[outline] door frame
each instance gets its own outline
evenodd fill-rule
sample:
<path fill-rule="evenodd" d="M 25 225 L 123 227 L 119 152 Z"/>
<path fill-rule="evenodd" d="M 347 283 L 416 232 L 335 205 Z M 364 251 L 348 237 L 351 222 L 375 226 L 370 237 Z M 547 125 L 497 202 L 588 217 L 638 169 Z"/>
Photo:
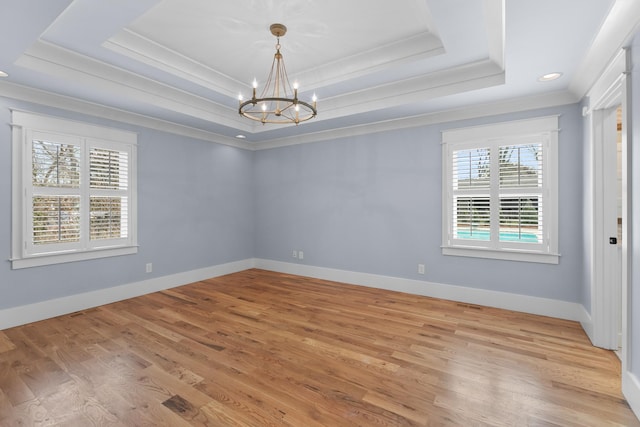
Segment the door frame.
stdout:
<path fill-rule="evenodd" d="M 587 95 L 590 104 L 582 113 L 589 116 L 591 170 L 590 176 L 591 200 L 587 204 L 590 208 L 590 233 L 591 239 L 590 252 L 591 304 L 591 328 L 586 328 L 592 343 L 597 346 L 610 349 L 618 349 L 618 301 L 615 289 L 608 285 L 612 269 L 613 259 L 608 239 L 611 229 L 606 227 L 610 214 L 605 209 L 605 205 L 611 203 L 605 189 L 606 178 L 614 172 L 604 153 L 611 141 L 603 127 L 609 109 L 619 105 L 622 107 L 622 251 L 620 282 L 622 347 L 621 358 L 624 372 L 628 359 L 629 326 L 628 293 L 629 278 L 628 259 L 630 196 L 628 191 L 630 187 L 628 134 L 627 130 L 630 111 L 628 102 L 630 87 L 627 77 L 629 64 L 629 51 L 624 49 L 619 52 Z"/>

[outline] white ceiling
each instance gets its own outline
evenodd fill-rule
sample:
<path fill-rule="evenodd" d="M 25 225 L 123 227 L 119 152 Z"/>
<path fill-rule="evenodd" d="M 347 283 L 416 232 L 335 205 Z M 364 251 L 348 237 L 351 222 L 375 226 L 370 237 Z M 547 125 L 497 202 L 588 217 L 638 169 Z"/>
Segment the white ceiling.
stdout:
<path fill-rule="evenodd" d="M 255 0 L 46 0 L 22 0 L 5 3 L 0 21 L 0 69 L 10 75 L 0 80 L 0 95 L 116 118 L 125 110 L 143 120 L 214 141 L 249 147 L 266 147 L 284 141 L 292 143 L 379 124 L 432 117 L 463 109 L 488 110 L 487 105 L 519 109 L 578 102 L 616 51 L 625 44 L 640 22 L 640 0 Z M 289 31 L 280 41 L 289 76 L 300 83 L 300 98 L 318 96 L 318 117 L 300 125 L 261 125 L 238 116 L 238 94 L 250 95 L 250 81 L 266 79 L 277 42 L 268 29 L 273 22 L 285 24 Z M 545 83 L 537 81 L 538 76 L 555 71 L 564 73 L 560 79 Z M 242 141 L 234 137 L 240 133 L 247 137 Z"/>

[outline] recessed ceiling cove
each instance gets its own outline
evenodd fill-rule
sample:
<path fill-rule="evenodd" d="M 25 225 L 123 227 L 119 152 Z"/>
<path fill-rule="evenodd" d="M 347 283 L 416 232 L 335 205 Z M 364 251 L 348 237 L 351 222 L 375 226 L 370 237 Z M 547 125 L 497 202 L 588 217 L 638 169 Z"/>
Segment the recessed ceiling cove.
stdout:
<path fill-rule="evenodd" d="M 385 129 L 571 103 L 581 100 L 611 57 L 640 26 L 640 2 L 625 0 L 379 0 L 108 0 L 24 0 L 7 3 L 0 28 L 0 68 L 9 75 L 0 81 L 0 96 L 25 100 L 81 113 L 144 124 L 203 139 L 250 148 L 306 142 Z M 309 101 L 317 94 L 317 116 L 298 125 L 262 123 L 239 116 L 239 94 L 250 99 L 253 79 L 264 88 L 274 56 L 276 40 L 268 29 L 275 22 L 288 27 L 280 43 L 290 82 L 299 84 L 298 99 Z M 560 71 L 563 78 L 540 83 L 539 76 Z M 235 136 L 239 134 L 247 136 L 241 143 Z"/>
<path fill-rule="evenodd" d="M 322 86 L 341 82 L 390 67 L 444 53 L 444 48 L 433 25 L 426 1 L 406 0 L 373 3 L 368 0 L 284 1 L 240 1 L 214 2 L 207 0 L 163 0 L 108 40 L 104 46 L 117 52 L 236 98 L 240 89 L 249 85 L 255 79 L 265 79 L 259 72 L 266 72 L 273 55 L 275 40 L 269 33 L 269 24 L 276 22 L 285 24 L 289 30 L 282 40 L 282 51 L 286 58 L 289 74 L 299 81 L 303 90 L 314 90 Z"/>

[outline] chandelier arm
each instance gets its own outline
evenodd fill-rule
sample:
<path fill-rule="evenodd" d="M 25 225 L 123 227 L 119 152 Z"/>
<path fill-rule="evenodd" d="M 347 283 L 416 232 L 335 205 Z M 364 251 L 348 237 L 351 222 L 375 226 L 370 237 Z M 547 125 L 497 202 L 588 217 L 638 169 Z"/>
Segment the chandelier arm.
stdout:
<path fill-rule="evenodd" d="M 301 107 L 301 111 L 296 111 L 296 116 L 285 115 L 275 116 L 275 110 L 250 109 L 260 104 L 276 101 L 287 102 L 293 105 L 290 98 L 280 98 L 268 97 L 266 98 L 257 98 L 254 100 L 247 100 L 240 104 L 239 113 L 243 116 L 252 120 L 264 123 L 271 123 L 278 124 L 293 123 L 297 124 L 314 118 L 317 114 L 316 108 L 312 105 L 304 101 L 298 101 L 297 105 Z"/>

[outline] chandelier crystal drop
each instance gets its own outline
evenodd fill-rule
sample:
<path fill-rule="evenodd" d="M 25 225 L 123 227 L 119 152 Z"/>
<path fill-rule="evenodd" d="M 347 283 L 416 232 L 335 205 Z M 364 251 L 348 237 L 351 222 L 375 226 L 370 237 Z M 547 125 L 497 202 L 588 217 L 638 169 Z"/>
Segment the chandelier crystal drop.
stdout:
<path fill-rule="evenodd" d="M 275 23 L 270 26 L 270 31 L 277 39 L 276 50 L 270 72 L 267 79 L 266 84 L 259 97 L 255 96 L 258 84 L 254 78 L 252 97 L 246 101 L 240 94 L 239 101 L 239 114 L 249 119 L 263 123 L 287 124 L 292 123 L 298 124 L 311 119 L 317 115 L 316 104 L 317 100 L 314 93 L 311 103 L 298 99 L 298 85 L 295 81 L 293 87 L 290 83 L 280 49 L 280 37 L 284 36 L 287 30 L 284 25 Z"/>

